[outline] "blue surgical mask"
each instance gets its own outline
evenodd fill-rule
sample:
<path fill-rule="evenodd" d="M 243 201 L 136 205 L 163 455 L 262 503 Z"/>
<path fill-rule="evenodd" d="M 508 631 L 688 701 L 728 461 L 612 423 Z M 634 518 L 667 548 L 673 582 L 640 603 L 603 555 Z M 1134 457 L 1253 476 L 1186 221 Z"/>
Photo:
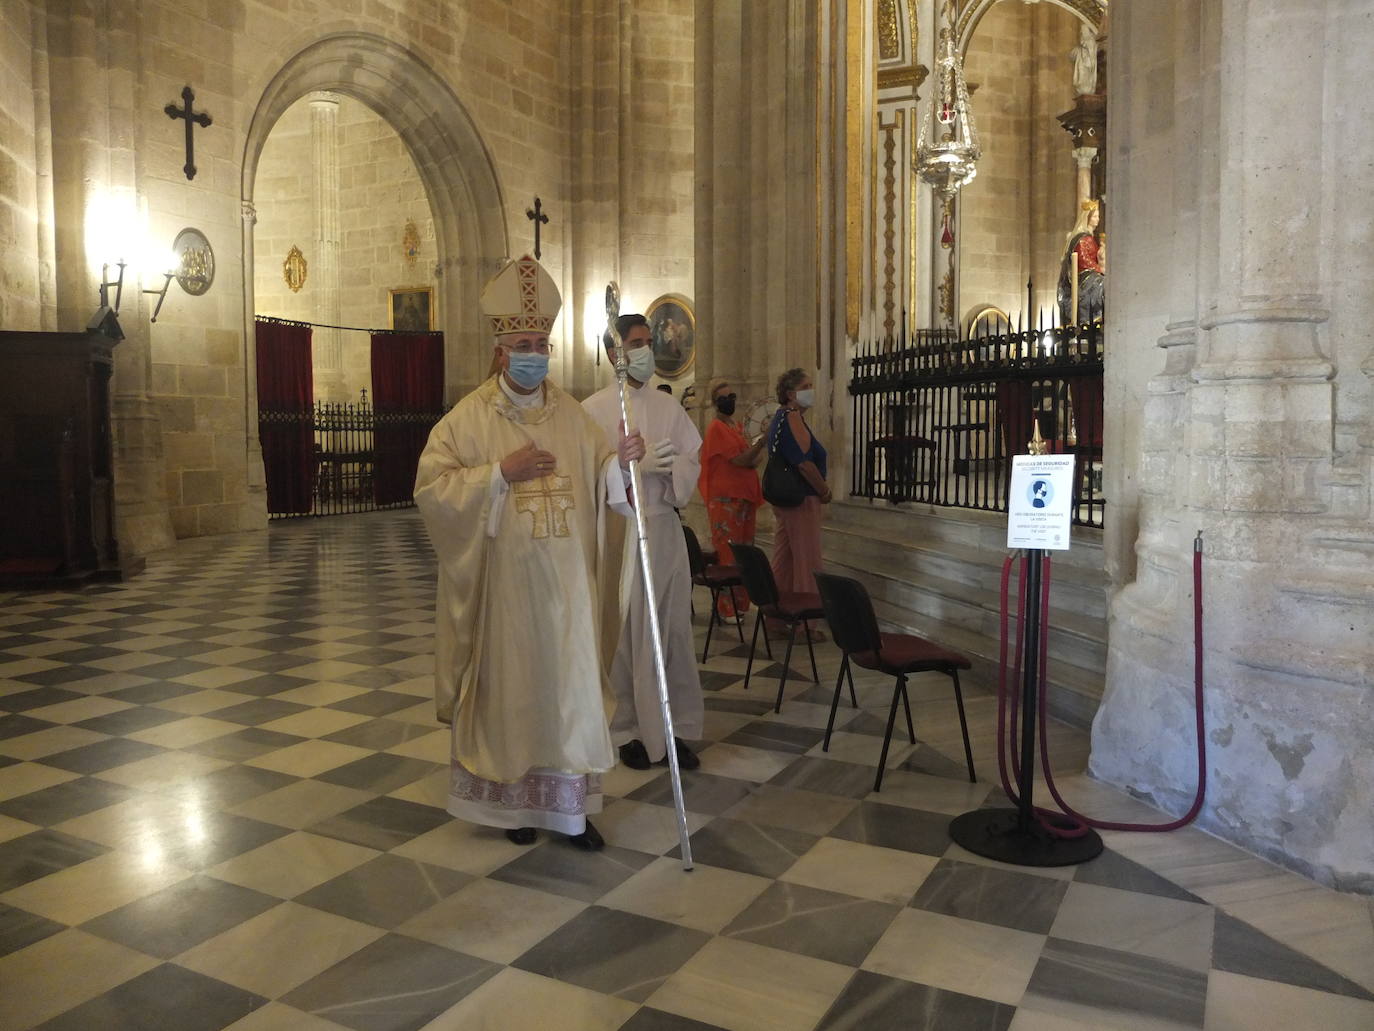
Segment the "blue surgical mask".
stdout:
<path fill-rule="evenodd" d="M 796 403 L 800 408 L 807 409 L 813 407 L 815 400 L 815 392 L 813 388 L 796 391 Z"/>
<path fill-rule="evenodd" d="M 655 372 L 655 357 L 652 348 L 646 346 L 627 351 L 628 375 L 640 383 L 648 383 Z"/>
<path fill-rule="evenodd" d="M 550 359 L 548 355 L 534 353 L 510 352 L 507 372 L 511 380 L 522 389 L 532 390 L 538 387 L 546 377 Z"/>

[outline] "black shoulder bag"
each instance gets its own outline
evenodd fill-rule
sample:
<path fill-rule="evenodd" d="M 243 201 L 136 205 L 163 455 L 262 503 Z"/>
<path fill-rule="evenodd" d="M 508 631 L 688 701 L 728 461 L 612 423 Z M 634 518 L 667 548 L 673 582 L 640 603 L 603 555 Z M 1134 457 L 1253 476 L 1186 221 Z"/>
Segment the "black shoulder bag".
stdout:
<path fill-rule="evenodd" d="M 805 482 L 800 473 L 779 451 L 779 439 L 784 422 L 787 417 L 786 412 L 780 412 L 769 448 L 769 456 L 762 478 L 762 491 L 765 501 L 778 508 L 795 508 L 802 504 L 807 495 Z"/>

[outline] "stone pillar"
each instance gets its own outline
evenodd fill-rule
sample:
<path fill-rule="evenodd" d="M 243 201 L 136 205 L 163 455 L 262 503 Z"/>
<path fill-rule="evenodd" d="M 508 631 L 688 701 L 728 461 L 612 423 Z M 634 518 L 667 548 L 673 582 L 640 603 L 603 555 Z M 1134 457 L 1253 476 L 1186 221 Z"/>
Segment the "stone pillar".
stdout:
<path fill-rule="evenodd" d="M 1156 276 L 1169 302 L 1162 319 L 1165 370 L 1151 382 L 1143 440 L 1136 445 L 1141 480 L 1139 567 L 1112 599 L 1107 690 L 1093 730 L 1092 772 L 1178 813 L 1189 806 L 1195 789 L 1191 652 L 1191 537 L 1205 531 L 1207 791 L 1201 826 L 1340 888 L 1374 889 L 1373 747 L 1369 731 L 1369 670 L 1374 667 L 1374 534 L 1370 520 L 1370 457 L 1346 468 L 1363 501 L 1345 512 L 1336 503 L 1336 397 L 1353 400 L 1360 356 L 1335 349 L 1329 323 L 1368 309 L 1367 290 L 1332 288 L 1343 262 L 1330 260 L 1331 212 L 1350 191 L 1368 190 L 1368 168 L 1334 160 L 1351 134 L 1359 148 L 1369 128 L 1333 113 L 1330 99 L 1364 92 L 1355 55 L 1374 45 L 1374 28 L 1355 19 L 1336 29 L 1342 3 L 1227 0 L 1212 6 L 1176 0 L 1173 62 L 1155 69 L 1174 78 L 1172 125 L 1156 110 L 1129 121 L 1112 182 L 1118 208 L 1175 213 L 1173 229 L 1132 223 L 1139 234 L 1117 234 L 1115 274 L 1133 276 L 1130 295 L 1109 284 L 1114 323 L 1143 328 L 1152 299 L 1148 266 L 1178 260 L 1177 274 Z M 1113 10 L 1114 78 L 1143 51 L 1160 49 L 1158 11 Z M 1163 133 L 1172 133 L 1176 198 L 1166 205 L 1146 152 Z M 1351 59 L 1328 63 L 1294 58 L 1334 46 Z M 1131 349 L 1131 333 L 1113 327 L 1107 349 L 1110 371 L 1114 346 Z M 1140 67 L 1132 81 L 1159 81 Z"/>
<path fill-rule="evenodd" d="M 572 354 L 564 368 L 564 385 L 584 397 L 609 382 L 613 375 L 600 340 L 606 326 L 604 295 L 607 282 L 617 280 L 623 291 L 622 312 L 645 304 L 652 299 L 625 295 L 621 272 L 623 166 L 626 148 L 621 133 L 627 99 L 622 90 L 629 59 L 622 41 L 626 28 L 619 0 L 580 0 L 574 21 L 588 27 L 578 38 L 579 58 L 574 64 L 581 78 L 574 96 L 573 122 L 576 151 L 572 196 L 565 238 L 569 241 L 570 295 L 564 298 L 564 319 L 571 319 Z"/>
<path fill-rule="evenodd" d="M 776 5 L 698 0 L 695 11 L 697 29 L 695 166 L 697 201 L 695 209 L 698 328 L 697 393 L 704 397 L 706 382 L 716 374 L 730 378 L 744 401 L 769 396 L 774 378 L 789 365 L 802 365 L 819 373 L 818 393 L 825 394 L 830 374 L 829 346 L 838 342 L 818 324 L 817 278 L 818 202 L 816 164 L 830 129 L 828 109 L 819 134 L 816 80 L 818 37 L 844 19 L 830 20 L 840 0 L 818 5 Z"/>
<path fill-rule="evenodd" d="M 247 482 L 247 496 L 244 503 L 247 513 L 246 522 L 250 519 L 265 524 L 267 520 L 267 505 L 264 467 L 258 427 L 258 397 L 256 379 L 256 350 L 254 301 L 250 278 L 243 292 L 244 310 L 244 415 Z M 255 257 L 254 230 L 257 223 L 257 212 L 253 201 L 241 201 L 243 265 L 251 277 Z"/>
<path fill-rule="evenodd" d="M 101 264 L 128 260 L 120 322 L 126 338 L 115 348 L 111 395 L 117 538 L 122 558 L 137 557 L 175 542 L 165 492 L 160 417 L 148 394 L 151 372 L 149 310 L 140 291 L 139 216 L 136 101 L 142 95 L 137 82 L 141 29 L 140 6 L 128 0 L 96 5 L 51 5 L 47 13 L 52 131 L 56 329 L 71 331 L 82 328 L 95 309 Z"/>
<path fill-rule="evenodd" d="M 34 149 L 36 181 L 39 329 L 49 332 L 57 330 L 57 305 L 55 276 L 55 239 L 53 171 L 52 104 L 47 17 L 41 6 L 34 5 L 32 19 L 32 75 L 34 86 Z"/>
<path fill-rule="evenodd" d="M 314 321 L 327 325 L 341 325 L 340 274 L 340 234 L 337 131 L 338 99 L 329 93 L 316 93 L 310 97 L 311 123 L 311 152 L 314 174 L 313 195 L 313 247 L 315 259 Z M 329 401 L 345 401 L 343 368 L 340 330 L 316 328 L 313 334 L 316 398 Z"/>
<path fill-rule="evenodd" d="M 1075 147 L 1072 153 L 1077 168 L 1076 181 L 1076 201 L 1078 205 L 1092 198 L 1092 166 L 1098 155 L 1098 149 L 1094 147 Z"/>

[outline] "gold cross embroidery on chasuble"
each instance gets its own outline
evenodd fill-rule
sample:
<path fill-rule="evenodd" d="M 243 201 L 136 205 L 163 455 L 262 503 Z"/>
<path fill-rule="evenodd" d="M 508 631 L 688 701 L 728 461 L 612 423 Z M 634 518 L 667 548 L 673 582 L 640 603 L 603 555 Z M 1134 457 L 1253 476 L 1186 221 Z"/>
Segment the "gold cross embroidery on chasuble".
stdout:
<path fill-rule="evenodd" d="M 516 497 L 515 504 L 517 513 L 532 515 L 531 538 L 536 539 L 552 537 L 565 538 L 571 535 L 567 514 L 575 509 L 571 477 L 548 475 L 543 477 L 514 484 L 512 490 Z"/>

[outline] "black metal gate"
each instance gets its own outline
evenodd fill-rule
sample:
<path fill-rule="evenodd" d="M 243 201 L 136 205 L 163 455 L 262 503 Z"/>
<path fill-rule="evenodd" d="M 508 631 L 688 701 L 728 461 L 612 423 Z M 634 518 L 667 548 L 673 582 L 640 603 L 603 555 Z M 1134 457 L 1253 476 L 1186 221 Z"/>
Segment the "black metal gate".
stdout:
<path fill-rule="evenodd" d="M 1037 424 L 1051 451 L 1076 456 L 1074 522 L 1101 528 L 1106 503 L 1101 488 L 1103 425 L 1103 367 L 1100 324 L 997 333 L 962 340 L 949 330 L 918 331 L 913 340 L 891 348 L 864 346 L 853 360 L 850 386 L 853 420 L 852 495 L 871 498 L 1005 512 L 1012 455 L 1022 453 Z"/>
<path fill-rule="evenodd" d="M 310 423 L 313 435 L 311 462 L 311 510 L 307 512 L 268 512 L 271 519 L 355 513 L 414 506 L 408 493 L 398 499 L 378 501 L 378 483 L 400 478 L 413 483 L 419 442 L 442 417 L 444 411 L 387 411 L 383 417 L 388 424 L 405 423 L 416 428 L 417 447 L 376 447 L 378 415 L 368 403 L 338 403 L 316 402 L 311 409 L 290 413 L 259 411 L 260 421 L 282 421 L 284 416 Z"/>

